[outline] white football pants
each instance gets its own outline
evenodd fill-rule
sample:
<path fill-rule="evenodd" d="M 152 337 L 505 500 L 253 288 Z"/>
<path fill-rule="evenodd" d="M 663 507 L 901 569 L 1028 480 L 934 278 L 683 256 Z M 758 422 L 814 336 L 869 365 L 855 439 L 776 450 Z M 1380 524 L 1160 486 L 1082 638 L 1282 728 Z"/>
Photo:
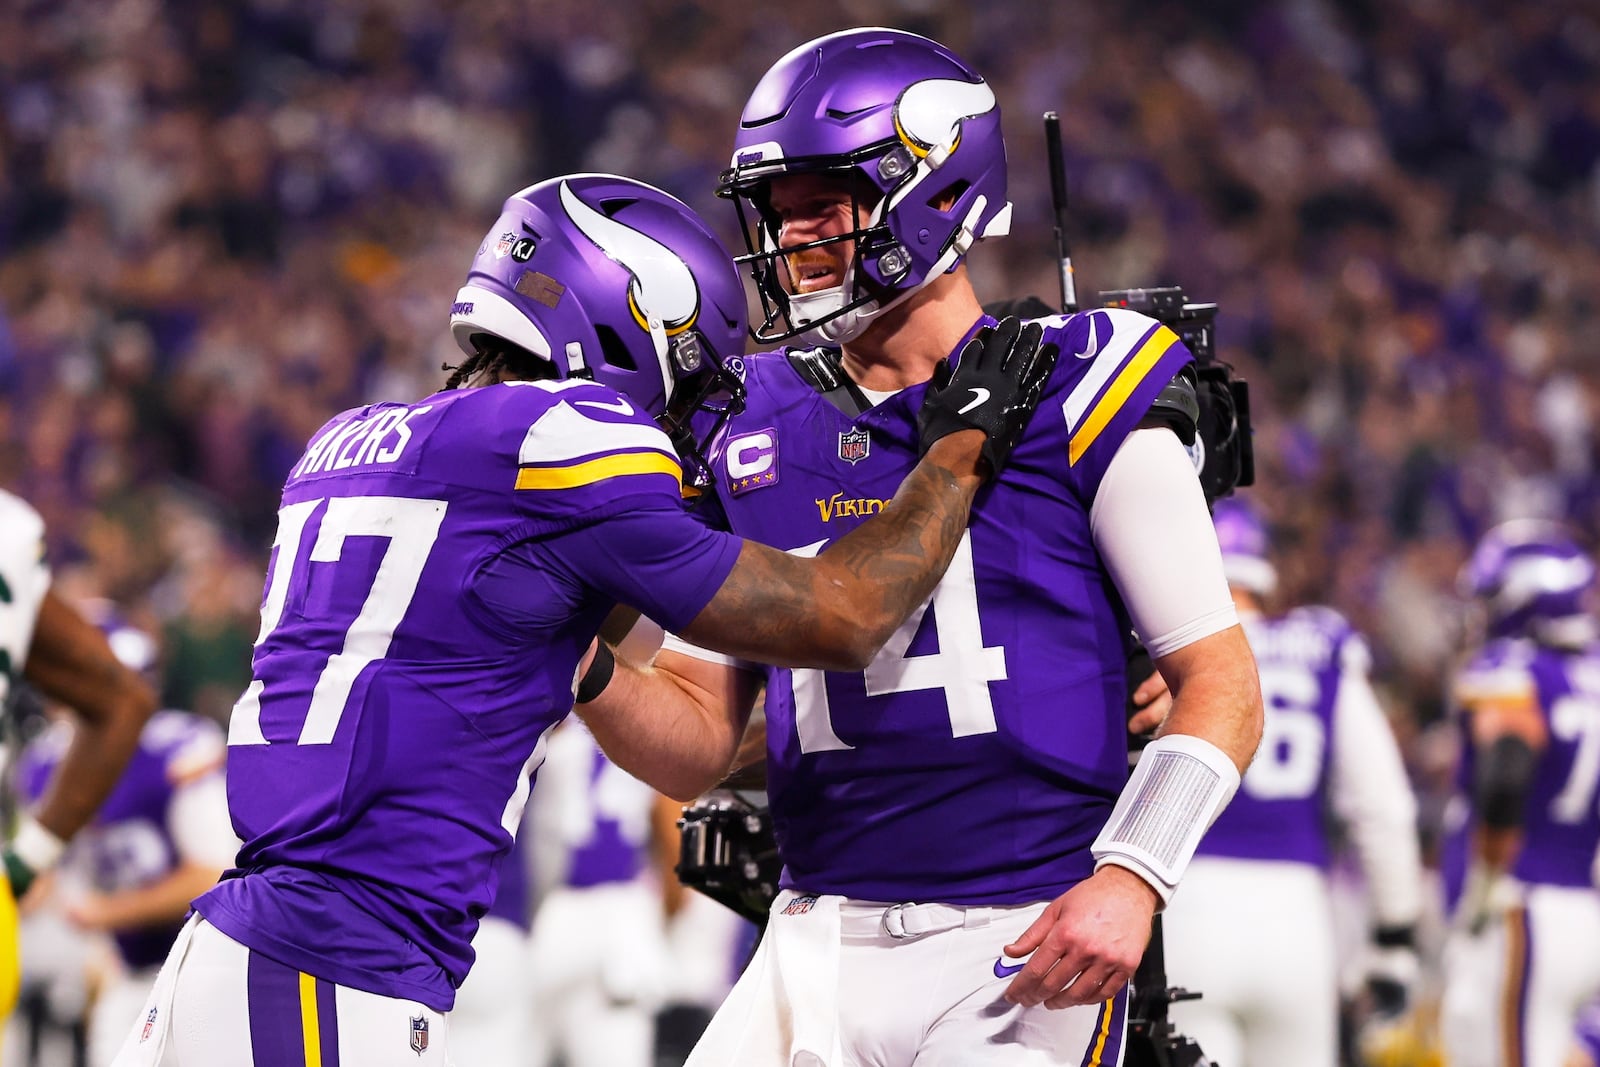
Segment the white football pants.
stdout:
<path fill-rule="evenodd" d="M 458 990 L 455 1005 L 450 1014 L 450 1045 L 453 1061 L 463 1067 L 526 1067 L 532 1040 L 528 1007 L 531 997 L 529 939 L 521 927 L 509 920 L 495 916 L 485 916 L 472 942 L 476 957 L 466 980 Z"/>
<path fill-rule="evenodd" d="M 1116 1067 L 1122 1063 L 1127 1000 L 1126 990 L 1102 1003 L 1059 1010 L 1014 1006 L 1002 997 L 1014 976 L 998 969 L 1019 963 L 1000 954 L 1044 910 L 1045 902 L 1009 907 L 962 907 L 934 904 L 875 904 L 783 891 L 774 902 L 766 935 L 751 962 L 689 1058 L 686 1067 L 996 1067 Z"/>
<path fill-rule="evenodd" d="M 533 1065 L 544 1067 L 558 1050 L 569 1067 L 649 1067 L 654 1062 L 655 1014 L 666 980 L 661 893 L 649 882 L 639 881 L 580 888 L 560 887 L 547 893 L 536 912 L 531 943 L 531 993 L 526 1002 L 534 1035 Z"/>
<path fill-rule="evenodd" d="M 1591 889 L 1535 886 L 1524 889 L 1524 904 L 1496 918 L 1475 938 L 1462 929 L 1453 930 L 1445 948 L 1444 967 L 1446 982 L 1439 1024 L 1451 1067 L 1560 1067 L 1573 1043 L 1575 1022 L 1583 1005 L 1600 992 L 1600 895 Z"/>
<path fill-rule="evenodd" d="M 1318 869 L 1301 863 L 1241 860 L 1204 856 L 1194 858 L 1163 918 L 1166 969 L 1170 984 L 1203 994 L 1200 999 L 1172 1004 L 1169 1019 L 1180 1033 L 1194 1040 L 1209 1059 L 1228 1067 L 1335 1067 L 1338 1051 L 1338 995 L 1332 908 L 1326 880 Z"/>
<path fill-rule="evenodd" d="M 339 986 L 285 966 L 246 949 L 195 914 L 179 936 L 140 1015 L 112 1067 L 450 1067 L 448 1017 L 413 1001 L 390 998 Z"/>

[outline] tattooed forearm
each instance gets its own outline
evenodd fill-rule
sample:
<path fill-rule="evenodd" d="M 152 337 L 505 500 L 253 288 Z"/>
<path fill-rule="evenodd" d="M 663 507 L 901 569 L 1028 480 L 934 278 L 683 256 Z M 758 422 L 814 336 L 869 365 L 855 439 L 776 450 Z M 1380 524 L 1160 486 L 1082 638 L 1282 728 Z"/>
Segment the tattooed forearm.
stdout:
<path fill-rule="evenodd" d="M 978 434 L 962 434 L 939 443 L 909 475 L 888 507 L 814 559 L 800 558 L 747 542 L 732 573 L 711 603 L 684 631 L 686 637 L 736 655 L 784 666 L 861 669 L 901 623 L 930 594 L 947 567 L 965 531 L 973 498 L 982 481 L 976 472 Z"/>

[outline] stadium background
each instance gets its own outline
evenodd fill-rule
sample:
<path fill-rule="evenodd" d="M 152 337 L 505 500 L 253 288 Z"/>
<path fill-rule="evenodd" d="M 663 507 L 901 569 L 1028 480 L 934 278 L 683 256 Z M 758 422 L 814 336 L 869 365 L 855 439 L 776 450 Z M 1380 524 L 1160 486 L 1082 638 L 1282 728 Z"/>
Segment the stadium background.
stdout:
<path fill-rule="evenodd" d="M 732 210 L 712 194 L 742 101 L 763 70 L 797 42 L 833 29 L 877 22 L 926 33 L 950 45 L 992 80 L 1005 112 L 1016 226 L 972 259 L 981 298 L 1056 293 L 1040 112 L 1058 108 L 1064 120 L 1080 291 L 1171 282 L 1220 305 L 1219 350 L 1254 387 L 1259 503 L 1289 546 L 1280 568 L 1291 596 L 1334 604 L 1374 639 L 1379 686 L 1403 740 L 1430 827 L 1447 784 L 1441 682 L 1470 622 L 1454 579 L 1471 541 L 1496 520 L 1533 513 L 1567 518 L 1591 548 L 1600 532 L 1600 362 L 1594 351 L 1600 258 L 1600 4 L 1568 0 L 1506 6 L 1493 0 L 1110 2 L 820 0 L 810 3 L 529 0 L 447 4 L 405 0 L 15 0 L 0 6 L 0 480 L 45 513 L 58 572 L 71 591 L 112 595 L 164 641 L 167 702 L 223 718 L 245 681 L 278 485 L 309 433 L 335 411 L 374 399 L 420 396 L 442 384 L 448 305 L 484 227 L 509 191 L 563 170 L 617 170 L 662 185 L 705 213 L 737 247 Z"/>

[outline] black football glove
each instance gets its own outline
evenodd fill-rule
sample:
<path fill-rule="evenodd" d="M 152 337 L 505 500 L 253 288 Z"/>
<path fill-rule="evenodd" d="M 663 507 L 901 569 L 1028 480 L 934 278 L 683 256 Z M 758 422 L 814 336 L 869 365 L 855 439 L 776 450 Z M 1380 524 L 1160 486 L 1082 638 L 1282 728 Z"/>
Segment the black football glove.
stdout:
<path fill-rule="evenodd" d="M 920 449 L 924 454 L 934 442 L 949 434 L 968 429 L 982 429 L 986 437 L 981 454 L 990 466 L 990 478 L 998 476 L 1038 403 L 1059 351 L 1055 344 L 1041 344 L 1042 328 L 1034 322 L 1024 326 L 1019 318 L 1007 316 L 995 328 L 984 328 L 960 350 L 959 365 L 952 371 L 948 360 L 942 360 L 935 370 L 919 414 Z"/>

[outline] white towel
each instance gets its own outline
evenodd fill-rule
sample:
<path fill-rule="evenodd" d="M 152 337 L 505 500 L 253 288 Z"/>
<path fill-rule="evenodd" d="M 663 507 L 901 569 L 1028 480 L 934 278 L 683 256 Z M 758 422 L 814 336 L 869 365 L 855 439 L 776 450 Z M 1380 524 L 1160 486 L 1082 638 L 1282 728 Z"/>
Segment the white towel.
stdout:
<path fill-rule="evenodd" d="M 690 1055 L 684 1067 L 843 1067 L 844 1060 L 838 1025 L 837 1000 L 841 930 L 839 897 L 804 894 L 785 890 L 775 900 L 761 946 Z"/>
<path fill-rule="evenodd" d="M 176 937 L 167 959 L 160 969 L 155 984 L 128 1037 L 109 1067 L 160 1067 L 166 1046 L 178 973 L 188 951 L 198 924 L 204 920 L 196 913 L 190 916 Z"/>

